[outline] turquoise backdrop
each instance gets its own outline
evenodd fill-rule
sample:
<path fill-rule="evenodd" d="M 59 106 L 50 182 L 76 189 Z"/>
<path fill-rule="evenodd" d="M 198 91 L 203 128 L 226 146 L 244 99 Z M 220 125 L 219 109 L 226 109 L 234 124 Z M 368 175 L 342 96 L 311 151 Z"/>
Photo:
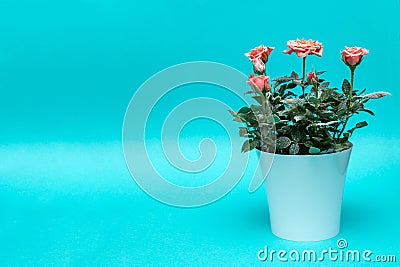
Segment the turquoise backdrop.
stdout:
<path fill-rule="evenodd" d="M 122 151 L 121 136 L 124 113 L 135 90 L 152 75 L 172 65 L 190 61 L 214 61 L 229 65 L 247 74 L 251 72 L 251 65 L 242 53 L 262 43 L 277 48 L 272 52 L 267 71 L 273 77 L 301 70 L 301 61 L 295 56 L 282 54 L 287 40 L 304 37 L 318 40 L 326 46 L 322 58 L 310 58 L 307 66 L 328 71 L 324 77 L 338 87 L 349 71 L 340 60 L 340 51 L 345 45 L 366 47 L 371 51 L 357 70 L 354 86 L 371 91 L 389 90 L 392 96 L 368 104 L 377 116 L 361 115 L 360 120 L 367 119 L 369 126 L 356 132 L 353 137 L 354 149 L 350 163 L 343 202 L 341 238 L 345 238 L 352 249 L 370 249 L 376 254 L 392 254 L 397 256 L 397 263 L 360 263 L 356 266 L 397 266 L 400 261 L 400 214 L 400 152 L 398 113 L 400 100 L 400 5 L 398 0 L 378 1 L 252 1 L 190 1 L 64 0 L 56 1 L 0 0 L 0 266 L 276 266 L 294 266 L 289 262 L 259 262 L 256 253 L 266 245 L 272 249 L 323 249 L 336 246 L 336 238 L 316 243 L 296 243 L 279 239 L 271 234 L 264 187 L 252 195 L 246 191 L 251 177 L 245 176 L 235 189 L 219 201 L 201 208 L 186 209 L 167 206 L 148 197 L 133 181 L 126 167 Z M 187 137 L 212 135 L 217 145 L 226 143 L 226 136 L 216 124 L 204 128 L 199 120 L 181 133 Z M 202 94 L 230 102 L 230 97 L 220 90 L 211 90 L 207 85 Z M 183 152 L 190 158 L 197 150 L 190 138 L 182 141 Z M 345 263 L 325 261 L 321 263 L 298 263 L 298 266 L 349 266 Z M 192 90 L 203 90 L 197 85 L 178 96 L 185 100 L 197 95 Z M 225 160 L 215 161 L 222 169 Z M 240 103 L 232 102 L 238 108 Z"/>

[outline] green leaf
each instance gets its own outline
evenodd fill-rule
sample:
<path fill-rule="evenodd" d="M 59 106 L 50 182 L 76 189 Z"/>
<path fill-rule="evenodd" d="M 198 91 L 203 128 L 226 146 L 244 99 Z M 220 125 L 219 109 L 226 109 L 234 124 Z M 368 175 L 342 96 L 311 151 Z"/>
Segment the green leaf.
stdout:
<path fill-rule="evenodd" d="M 311 154 L 319 154 L 320 153 L 320 149 L 315 147 L 310 147 L 309 152 Z"/>
<path fill-rule="evenodd" d="M 298 129 L 300 128 L 294 127 L 291 132 L 291 137 L 293 141 L 298 142 L 300 141 L 301 137 L 301 131 Z"/>
<path fill-rule="evenodd" d="M 254 125 L 259 123 L 257 122 L 259 121 L 257 121 L 252 113 L 248 114 L 244 114 L 238 115 L 238 119 L 239 117 L 243 122 L 247 122 Z"/>
<path fill-rule="evenodd" d="M 360 110 L 359 108 L 359 111 L 363 111 L 368 113 L 373 116 L 375 115 L 373 111 L 370 110 L 365 108 L 361 108 Z"/>
<path fill-rule="evenodd" d="M 291 141 L 288 137 L 282 136 L 283 137 L 279 137 L 276 141 L 276 148 L 280 149 L 284 149 L 288 147 L 291 143 Z"/>
<path fill-rule="evenodd" d="M 302 80 L 296 79 L 295 78 L 292 82 L 297 85 L 301 86 L 302 82 Z"/>
<path fill-rule="evenodd" d="M 324 117 L 329 117 L 335 115 L 335 113 L 331 110 L 322 110 L 318 113 Z"/>
<path fill-rule="evenodd" d="M 295 107 L 304 103 L 304 100 L 296 98 L 292 98 L 288 99 L 285 99 L 281 101 L 284 104 L 288 105 L 290 107 Z"/>
<path fill-rule="evenodd" d="M 323 138 L 319 137 L 313 137 L 315 136 L 311 137 L 312 139 L 318 142 L 319 142 L 323 141 Z"/>
<path fill-rule="evenodd" d="M 343 101 L 339 104 L 338 109 L 337 115 L 340 116 L 344 115 L 347 111 L 347 104 L 345 99 L 344 101 Z"/>
<path fill-rule="evenodd" d="M 288 85 L 284 84 L 280 86 L 278 90 L 277 90 L 279 94 L 283 94 L 285 91 L 287 86 Z M 277 84 L 276 82 L 275 86 Z"/>
<path fill-rule="evenodd" d="M 338 106 L 338 110 L 347 109 L 347 104 L 346 100 L 343 100 Z"/>
<path fill-rule="evenodd" d="M 245 106 L 241 108 L 238 112 L 238 114 L 245 114 L 251 112 L 251 109 L 248 107 Z"/>
<path fill-rule="evenodd" d="M 338 116 L 341 116 L 345 114 L 346 113 L 346 109 L 340 109 L 337 113 Z"/>
<path fill-rule="evenodd" d="M 319 103 L 318 99 L 315 97 L 311 97 L 308 99 L 310 103 L 315 103 L 313 104 Z"/>
<path fill-rule="evenodd" d="M 361 128 L 366 126 L 369 124 L 365 121 L 364 121 L 357 123 L 355 127 L 357 128 Z"/>
<path fill-rule="evenodd" d="M 361 92 L 357 93 L 360 95 L 363 94 L 366 90 L 366 88 L 364 88 Z"/>
<path fill-rule="evenodd" d="M 350 146 L 349 147 L 348 143 L 345 143 L 341 144 L 335 144 L 334 147 L 335 152 L 338 152 L 343 151 L 349 148 Z"/>
<path fill-rule="evenodd" d="M 294 120 L 297 122 L 304 120 L 306 120 L 306 118 L 305 117 L 301 115 L 296 115 L 298 116 L 294 116 Z"/>
<path fill-rule="evenodd" d="M 363 121 L 358 123 L 355 125 L 356 126 L 352 128 L 347 131 L 347 137 L 350 137 L 356 129 L 364 127 L 368 125 L 369 124 L 365 121 Z M 346 137 L 345 133 L 344 136 Z"/>
<path fill-rule="evenodd" d="M 322 123 L 318 123 L 312 124 L 315 126 L 328 126 L 333 125 L 339 123 L 338 121 L 328 121 L 330 122 Z"/>
<path fill-rule="evenodd" d="M 273 78 L 273 81 L 280 82 L 287 82 L 292 80 L 294 78 L 287 76 L 283 76 L 281 77 Z"/>
<path fill-rule="evenodd" d="M 244 137 L 247 133 L 248 135 L 248 132 L 246 128 L 244 127 L 239 127 L 239 136 Z"/>
<path fill-rule="evenodd" d="M 295 72 L 293 70 L 290 77 L 294 79 L 298 79 L 299 77 L 299 75 Z"/>
<path fill-rule="evenodd" d="M 250 150 L 251 150 L 257 147 L 258 143 L 258 141 L 256 140 L 251 140 L 250 143 Z"/>
<path fill-rule="evenodd" d="M 312 121 L 314 119 L 314 115 L 313 112 L 312 112 L 308 109 L 307 108 L 305 115 L 306 118 Z"/>
<path fill-rule="evenodd" d="M 323 107 L 316 111 L 317 114 L 320 118 L 322 122 L 325 119 L 331 120 L 328 118 L 335 117 L 336 117 L 336 113 L 327 105 L 323 105 Z"/>
<path fill-rule="evenodd" d="M 330 96 L 332 92 L 332 90 L 327 89 L 323 91 L 322 92 L 319 96 L 319 98 L 322 100 L 320 101 L 324 101 L 328 99 L 329 99 Z"/>
<path fill-rule="evenodd" d="M 388 95 L 392 95 L 390 93 L 386 92 L 373 92 L 375 93 L 370 93 L 362 96 L 363 98 L 372 99 L 377 99 Z"/>
<path fill-rule="evenodd" d="M 348 80 L 346 79 L 344 79 L 342 85 L 342 90 L 344 94 L 348 95 L 350 91 L 350 84 Z"/>
<path fill-rule="evenodd" d="M 305 146 L 310 148 L 311 146 L 312 148 L 313 144 L 311 141 L 306 141 L 304 144 Z"/>
<path fill-rule="evenodd" d="M 327 82 L 325 82 L 323 83 L 318 86 L 318 90 L 322 90 L 321 91 L 326 89 L 329 85 L 331 83 Z"/>
<path fill-rule="evenodd" d="M 247 152 L 253 149 L 257 146 L 258 142 L 257 140 L 246 140 L 243 144 L 241 149 L 242 153 Z"/>
<path fill-rule="evenodd" d="M 278 123 L 281 122 L 281 119 L 279 118 L 280 117 L 274 114 L 273 116 L 274 122 L 274 123 Z"/>
<path fill-rule="evenodd" d="M 333 148 L 329 148 L 329 149 L 321 151 L 320 154 L 328 154 L 334 152 L 334 149 Z"/>
<path fill-rule="evenodd" d="M 242 153 L 250 151 L 250 142 L 251 141 L 247 140 L 243 143 L 242 147 L 241 152 L 242 150 Z"/>
<path fill-rule="evenodd" d="M 289 83 L 286 88 L 288 89 L 292 89 L 296 87 L 297 85 L 294 83 Z"/>
<path fill-rule="evenodd" d="M 299 153 L 300 148 L 298 143 L 294 143 L 290 145 L 289 150 L 289 154 L 294 155 Z"/>

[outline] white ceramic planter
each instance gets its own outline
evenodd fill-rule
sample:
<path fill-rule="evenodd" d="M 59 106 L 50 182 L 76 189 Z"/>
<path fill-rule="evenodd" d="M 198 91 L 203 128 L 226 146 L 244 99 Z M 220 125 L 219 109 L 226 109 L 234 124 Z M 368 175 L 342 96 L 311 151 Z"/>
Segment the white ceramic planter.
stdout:
<path fill-rule="evenodd" d="M 283 155 L 275 154 L 271 168 L 267 163 L 263 167 L 263 161 L 259 162 L 263 171 L 267 176 L 265 182 L 269 207 L 271 227 L 273 234 L 281 238 L 296 241 L 317 241 L 331 238 L 337 235 L 340 229 L 340 218 L 343 190 L 347 167 L 352 148 L 337 153 L 322 155 Z M 264 152 L 259 152 L 262 161 Z"/>

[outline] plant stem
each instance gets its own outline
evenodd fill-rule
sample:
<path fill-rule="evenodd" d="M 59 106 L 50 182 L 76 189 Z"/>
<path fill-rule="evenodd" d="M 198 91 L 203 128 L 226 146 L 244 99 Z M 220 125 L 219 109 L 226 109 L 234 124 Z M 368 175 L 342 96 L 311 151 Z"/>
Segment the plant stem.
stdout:
<path fill-rule="evenodd" d="M 350 108 L 352 96 L 353 96 L 354 80 L 354 74 L 356 66 L 350 66 L 351 74 L 350 81 L 350 85 L 349 100 L 348 98 L 349 105 L 347 109 L 346 114 L 347 114 L 349 108 Z M 342 128 L 337 138 L 339 140 L 345 129 L 350 116 L 347 116 L 345 120 Z"/>
<path fill-rule="evenodd" d="M 317 124 L 319 120 L 318 111 L 318 85 L 315 81 L 315 84 L 313 81 L 313 85 L 315 90 L 315 96 L 317 100 L 315 104 L 315 121 Z M 317 129 L 315 126 L 315 132 L 317 135 Z"/>
<path fill-rule="evenodd" d="M 306 66 L 306 57 L 303 57 L 302 60 L 302 94 L 304 99 L 305 95 L 305 76 L 306 68 L 305 70 Z"/>
<path fill-rule="evenodd" d="M 266 72 L 267 64 L 266 62 L 265 64 L 265 69 L 263 73 L 264 76 L 267 76 Z M 273 86 L 271 86 L 271 87 L 271 92 L 275 93 L 274 92 Z"/>
<path fill-rule="evenodd" d="M 348 121 L 349 119 L 349 117 L 346 117 L 346 119 L 340 132 L 337 138 L 339 140 L 345 129 Z"/>
<path fill-rule="evenodd" d="M 349 100 L 353 99 L 352 98 L 354 85 L 354 78 L 355 66 L 350 66 L 351 74 L 350 89 L 350 93 Z"/>

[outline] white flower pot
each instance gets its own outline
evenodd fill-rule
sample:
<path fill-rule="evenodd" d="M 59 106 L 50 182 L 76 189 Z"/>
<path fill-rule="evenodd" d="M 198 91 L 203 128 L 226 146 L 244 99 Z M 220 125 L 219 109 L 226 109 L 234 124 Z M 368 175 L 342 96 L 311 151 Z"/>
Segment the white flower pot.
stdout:
<path fill-rule="evenodd" d="M 321 155 L 285 155 L 275 154 L 271 169 L 267 161 L 260 163 L 263 173 L 267 175 L 265 182 L 269 207 L 271 227 L 273 234 L 281 238 L 296 241 L 317 241 L 331 238 L 335 236 L 339 233 L 340 225 L 340 218 L 343 190 L 347 167 L 352 148 L 336 153 Z M 262 161 L 263 158 L 262 153 L 269 153 L 257 151 Z M 263 155 L 268 157 L 271 155 Z"/>

